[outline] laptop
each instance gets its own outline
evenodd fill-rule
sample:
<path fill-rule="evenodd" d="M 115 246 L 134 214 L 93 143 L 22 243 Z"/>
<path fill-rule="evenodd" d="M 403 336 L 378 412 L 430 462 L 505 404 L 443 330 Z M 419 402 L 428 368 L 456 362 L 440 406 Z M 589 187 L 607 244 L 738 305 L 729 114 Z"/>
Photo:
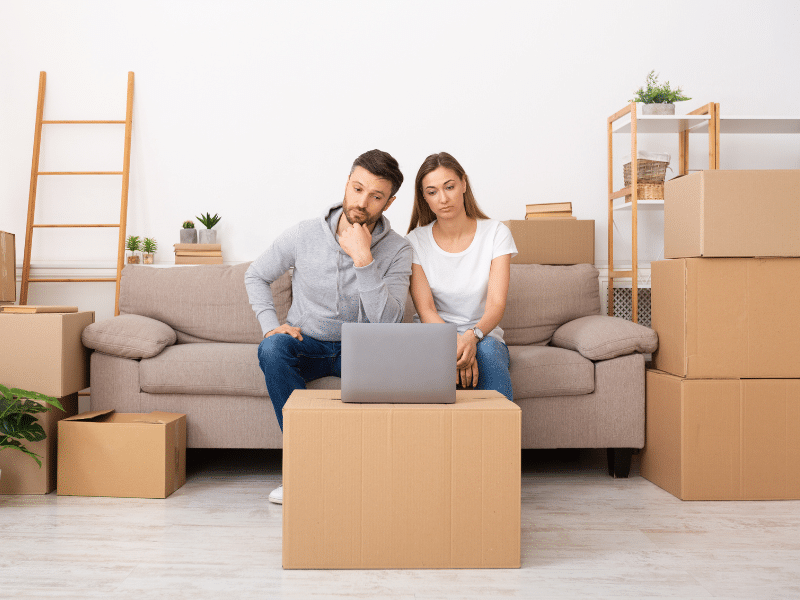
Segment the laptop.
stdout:
<path fill-rule="evenodd" d="M 343 323 L 341 346 L 341 397 L 343 402 L 360 403 L 454 403 L 456 399 L 456 359 L 457 329 L 455 324 L 389 323 Z"/>

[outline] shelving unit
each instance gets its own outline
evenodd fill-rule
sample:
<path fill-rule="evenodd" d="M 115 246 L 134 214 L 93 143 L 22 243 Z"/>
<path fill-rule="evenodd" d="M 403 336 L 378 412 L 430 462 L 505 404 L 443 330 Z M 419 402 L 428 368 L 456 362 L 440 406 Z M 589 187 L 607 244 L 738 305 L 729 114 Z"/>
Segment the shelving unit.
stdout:
<path fill-rule="evenodd" d="M 638 253 L 637 226 L 639 209 L 661 209 L 664 200 L 638 200 L 637 134 L 641 133 L 674 134 L 679 135 L 679 175 L 688 174 L 689 154 L 689 133 L 708 133 L 709 169 L 719 169 L 719 139 L 720 125 L 719 104 L 711 102 L 685 115 L 642 115 L 638 104 L 633 102 L 609 117 L 607 122 L 608 146 L 608 315 L 614 316 L 614 280 L 631 278 L 632 284 L 632 321 L 638 322 Z M 613 244 L 614 212 L 621 210 L 631 210 L 632 257 L 630 270 L 615 270 L 614 265 Z M 613 134 L 631 134 L 631 185 L 615 190 L 613 183 Z M 624 202 L 627 195 L 631 196 L 631 202 Z"/>

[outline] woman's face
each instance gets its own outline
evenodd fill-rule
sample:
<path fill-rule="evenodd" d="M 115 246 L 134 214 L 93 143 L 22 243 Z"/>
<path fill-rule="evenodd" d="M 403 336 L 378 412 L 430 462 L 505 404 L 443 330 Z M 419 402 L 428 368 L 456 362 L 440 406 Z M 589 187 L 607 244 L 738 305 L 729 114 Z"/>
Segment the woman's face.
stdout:
<path fill-rule="evenodd" d="M 438 219 L 449 219 L 464 213 L 464 194 L 466 187 L 465 181 L 461 178 L 451 169 L 441 166 L 424 176 L 422 182 L 422 189 L 423 195 L 432 211 Z"/>

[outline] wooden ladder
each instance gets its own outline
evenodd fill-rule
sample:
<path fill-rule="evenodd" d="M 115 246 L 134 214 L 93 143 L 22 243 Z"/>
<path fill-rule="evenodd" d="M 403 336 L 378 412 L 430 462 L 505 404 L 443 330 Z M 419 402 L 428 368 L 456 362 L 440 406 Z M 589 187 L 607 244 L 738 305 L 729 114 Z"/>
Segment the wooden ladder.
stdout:
<path fill-rule="evenodd" d="M 43 120 L 43 115 L 46 81 L 46 72 L 42 71 L 40 75 L 29 197 L 20 299 L 19 305 L 27 305 L 28 287 L 30 282 L 89 282 L 112 281 L 116 282 L 115 302 L 115 316 L 119 314 L 120 279 L 124 260 L 129 180 L 134 72 L 128 72 L 126 119 L 122 120 Z M 116 277 L 88 278 L 30 278 L 30 272 L 33 228 L 104 228 L 106 227 L 119 228 L 118 249 Z M 42 175 L 122 175 L 120 223 L 102 224 L 35 224 L 34 219 L 38 178 Z M 42 126 L 51 124 L 125 124 L 124 157 L 121 171 L 39 171 L 39 164 L 42 130 Z"/>

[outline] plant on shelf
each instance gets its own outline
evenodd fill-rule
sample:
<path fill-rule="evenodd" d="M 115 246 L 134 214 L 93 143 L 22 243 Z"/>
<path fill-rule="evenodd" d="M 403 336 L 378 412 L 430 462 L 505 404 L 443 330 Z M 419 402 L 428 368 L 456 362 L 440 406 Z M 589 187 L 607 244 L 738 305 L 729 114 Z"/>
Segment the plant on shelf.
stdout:
<path fill-rule="evenodd" d="M 143 259 L 143 264 L 153 264 L 154 260 L 154 254 L 157 250 L 157 241 L 153 238 L 144 238 L 142 243 Z"/>
<path fill-rule="evenodd" d="M 193 221 L 189 220 L 185 221 L 182 226 L 183 229 L 194 229 L 195 227 Z"/>
<path fill-rule="evenodd" d="M 636 90 L 634 98 L 629 101 L 634 102 L 644 103 L 643 114 L 674 114 L 674 103 L 692 99 L 683 95 L 683 90 L 679 87 L 672 89 L 668 81 L 662 84 L 658 83 L 658 76 L 653 69 L 648 75 L 645 85 Z M 649 105 L 659 105 L 658 107 Z"/>
<path fill-rule="evenodd" d="M 202 215 L 202 213 L 199 217 L 195 217 L 208 229 L 211 229 L 222 219 L 216 214 L 212 217 L 209 212 L 205 214 L 207 215 Z"/>
<path fill-rule="evenodd" d="M 23 442 L 36 442 L 46 439 L 46 433 L 33 414 L 49 411 L 53 407 L 63 411 L 63 407 L 56 398 L 30 391 L 6 387 L 0 384 L 0 451 L 7 449 L 15 449 L 31 456 L 41 466 L 40 456 L 26 448 Z"/>
<path fill-rule="evenodd" d="M 212 217 L 209 212 L 204 215 L 196 217 L 206 228 L 205 230 L 199 230 L 199 239 L 200 243 L 204 243 L 211 244 L 216 243 L 216 231 L 212 230 L 212 229 L 221 219 L 217 213 Z"/>
<path fill-rule="evenodd" d="M 180 243 L 197 243 L 198 234 L 194 224 L 192 220 L 187 220 L 183 222 L 182 228 L 180 231 Z"/>
<path fill-rule="evenodd" d="M 129 235 L 126 241 L 126 249 L 131 252 L 126 261 L 130 264 L 137 264 L 140 262 L 139 258 L 135 253 L 141 251 L 141 241 L 139 236 Z"/>

